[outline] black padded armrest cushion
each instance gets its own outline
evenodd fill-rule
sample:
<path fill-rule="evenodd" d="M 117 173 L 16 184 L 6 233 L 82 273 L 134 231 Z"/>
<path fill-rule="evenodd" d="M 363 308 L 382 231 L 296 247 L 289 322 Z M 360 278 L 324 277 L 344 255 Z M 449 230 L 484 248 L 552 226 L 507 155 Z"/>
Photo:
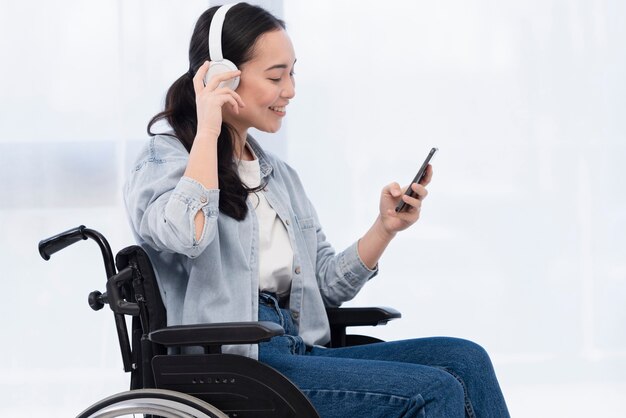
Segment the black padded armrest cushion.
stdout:
<path fill-rule="evenodd" d="M 232 345 L 241 344 L 253 344 L 269 340 L 275 336 L 279 336 L 284 334 L 284 329 L 279 325 L 275 323 L 267 321 L 261 321 L 257 322 L 239 322 L 204 324 L 172 326 L 153 331 L 149 335 L 149 340 L 158 344 L 166 346 L 185 346 L 189 345 L 200 346 Z"/>
<path fill-rule="evenodd" d="M 401 318 L 401 313 L 393 308 L 385 307 L 355 307 L 353 308 L 327 308 L 326 310 L 331 327 L 340 326 L 370 326 L 383 325 L 393 319 Z"/>

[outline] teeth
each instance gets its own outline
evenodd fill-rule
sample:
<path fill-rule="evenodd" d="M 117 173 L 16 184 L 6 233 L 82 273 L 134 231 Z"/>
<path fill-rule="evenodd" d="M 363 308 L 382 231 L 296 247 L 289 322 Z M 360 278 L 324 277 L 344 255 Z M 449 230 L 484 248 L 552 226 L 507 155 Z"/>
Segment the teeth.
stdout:
<path fill-rule="evenodd" d="M 279 112 L 285 112 L 285 106 L 281 106 L 283 107 L 270 107 L 271 110 Z"/>

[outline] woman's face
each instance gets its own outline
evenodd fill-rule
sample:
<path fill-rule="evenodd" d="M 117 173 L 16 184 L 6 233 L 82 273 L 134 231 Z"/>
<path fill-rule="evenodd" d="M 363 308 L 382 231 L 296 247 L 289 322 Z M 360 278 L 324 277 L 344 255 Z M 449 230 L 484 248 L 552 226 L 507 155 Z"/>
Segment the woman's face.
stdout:
<path fill-rule="evenodd" d="M 241 72 L 240 83 L 236 91 L 243 100 L 245 107 L 239 109 L 239 114 L 234 113 L 230 106 L 223 106 L 223 118 L 241 134 L 251 127 L 266 132 L 276 132 L 281 127 L 282 119 L 286 114 L 286 109 L 290 99 L 295 96 L 294 67 L 296 59 L 292 43 L 286 32 L 282 29 L 265 33 L 258 38 L 253 48 L 253 58 L 240 67 Z"/>

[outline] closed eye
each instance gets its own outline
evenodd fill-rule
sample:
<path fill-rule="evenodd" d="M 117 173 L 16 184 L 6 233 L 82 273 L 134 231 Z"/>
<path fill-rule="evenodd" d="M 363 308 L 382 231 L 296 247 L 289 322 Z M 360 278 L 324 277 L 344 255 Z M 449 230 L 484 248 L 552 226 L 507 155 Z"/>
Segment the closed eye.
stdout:
<path fill-rule="evenodd" d="M 278 82 L 280 81 L 282 77 L 278 77 L 280 78 L 267 78 L 270 80 L 274 82 Z M 293 77 L 295 74 L 295 72 L 290 72 L 289 75 L 291 77 Z"/>

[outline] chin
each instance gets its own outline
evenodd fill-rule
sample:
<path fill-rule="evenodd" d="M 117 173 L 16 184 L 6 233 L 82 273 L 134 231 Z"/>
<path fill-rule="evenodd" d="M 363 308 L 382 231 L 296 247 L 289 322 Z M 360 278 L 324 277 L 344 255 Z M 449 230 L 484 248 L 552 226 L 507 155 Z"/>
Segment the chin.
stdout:
<path fill-rule="evenodd" d="M 279 131 L 281 127 L 281 124 L 277 124 L 279 125 L 266 126 L 262 127 L 258 127 L 257 129 L 264 132 L 269 133 L 275 133 Z"/>

